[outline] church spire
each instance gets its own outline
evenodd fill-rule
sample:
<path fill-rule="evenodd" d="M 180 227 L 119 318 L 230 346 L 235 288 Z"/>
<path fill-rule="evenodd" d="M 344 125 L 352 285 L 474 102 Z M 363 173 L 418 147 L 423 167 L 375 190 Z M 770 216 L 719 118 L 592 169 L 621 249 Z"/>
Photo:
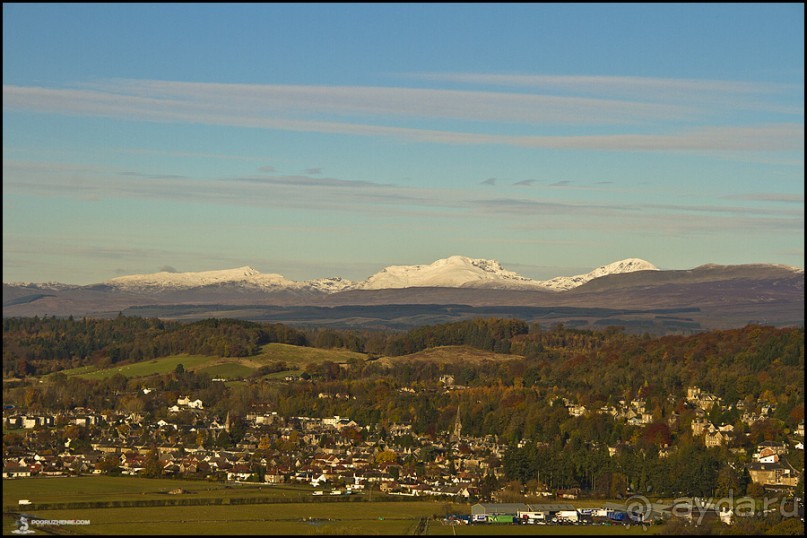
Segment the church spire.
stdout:
<path fill-rule="evenodd" d="M 461 436 L 461 432 L 462 426 L 460 416 L 460 406 L 458 405 L 452 436 L 452 440 L 459 442 Z"/>

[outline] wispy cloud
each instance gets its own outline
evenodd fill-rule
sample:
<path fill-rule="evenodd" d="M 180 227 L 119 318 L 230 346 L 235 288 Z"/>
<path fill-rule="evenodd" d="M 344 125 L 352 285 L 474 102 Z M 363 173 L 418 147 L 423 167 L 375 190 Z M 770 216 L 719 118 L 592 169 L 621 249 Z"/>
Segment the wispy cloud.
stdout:
<path fill-rule="evenodd" d="M 317 187 L 340 188 L 361 188 L 365 187 L 384 188 L 394 187 L 393 185 L 367 181 L 363 180 L 345 180 L 333 178 L 316 178 L 304 175 L 284 175 L 286 176 L 260 177 L 239 177 L 230 179 L 229 181 L 250 183 L 266 185 L 288 185 L 298 187 Z"/>
<path fill-rule="evenodd" d="M 631 230 L 649 234 L 680 236 L 690 233 L 708 234 L 723 231 L 746 229 L 751 233 L 767 230 L 798 232 L 803 229 L 803 195 L 756 194 L 723 196 L 710 203 L 684 204 L 665 203 L 661 197 L 658 201 L 598 200 L 579 201 L 568 189 L 558 189 L 551 192 L 569 195 L 550 199 L 529 195 L 539 190 L 521 191 L 525 196 L 492 197 L 488 189 L 445 189 L 395 185 L 377 182 L 305 175 L 226 177 L 201 179 L 179 176 L 156 176 L 72 163 L 35 163 L 4 160 L 4 195 L 28 194 L 101 200 L 112 199 L 170 200 L 186 203 L 210 203 L 240 206 L 294 208 L 307 211 L 333 211 L 407 219 L 407 226 L 425 222 L 424 218 L 440 218 L 442 222 L 467 223 L 492 218 L 514 229 L 527 230 L 589 229 L 622 231 Z M 767 201 L 775 204 L 727 204 L 719 202 L 727 199 L 746 201 Z M 496 178 L 489 178 L 481 184 L 496 185 Z M 115 258 L 117 250 L 112 249 L 105 256 Z M 554 185 L 568 185 L 572 180 L 561 180 Z"/>
<path fill-rule="evenodd" d="M 222 110 L 245 106 L 259 112 L 263 111 L 328 114 L 344 116 L 385 116 L 459 119 L 463 120 L 526 123 L 540 123 L 623 124 L 698 115 L 698 110 L 688 105 L 649 102 L 642 100 L 609 99 L 517 92 L 456 90 L 401 87 L 268 85 L 230 84 L 125 79 L 106 81 L 83 85 L 84 89 L 102 94 L 122 95 L 183 105 L 213 105 Z"/>
<path fill-rule="evenodd" d="M 526 179 L 528 180 L 523 180 L 513 183 L 513 186 L 529 186 L 533 185 L 536 181 L 537 180 L 531 179 Z"/>
<path fill-rule="evenodd" d="M 495 178 L 489 178 L 479 183 L 482 185 L 490 186 L 494 186 L 496 183 L 497 179 Z"/>
<path fill-rule="evenodd" d="M 474 73 L 403 73 L 397 75 L 406 78 L 433 81 L 516 88 L 525 88 L 568 93 L 638 99 L 643 102 L 661 101 L 669 104 L 687 102 L 693 107 L 707 102 L 713 104 L 722 102 L 723 106 L 738 107 L 799 115 L 803 115 L 803 106 L 777 104 L 770 99 L 782 95 L 803 93 L 803 85 L 783 84 L 749 81 L 697 79 L 626 76 L 551 75 Z"/>
<path fill-rule="evenodd" d="M 101 117 L 157 122 L 175 122 L 359 136 L 387 137 L 417 143 L 492 145 L 567 150 L 735 152 L 734 159 L 758 151 L 802 151 L 804 143 L 803 122 L 793 122 L 747 125 L 727 124 L 722 118 L 719 125 L 701 125 L 702 116 L 712 112 L 669 102 L 642 102 L 634 100 L 537 95 L 518 93 L 371 87 L 340 87 L 219 84 L 117 79 L 80 88 L 49 88 L 3 85 L 5 110 Z M 697 87 L 703 91 L 728 89 L 748 95 L 770 90 L 764 85 L 707 81 L 677 81 L 678 88 Z M 631 78 L 580 77 L 579 83 L 605 82 L 616 88 L 630 87 Z M 460 122 L 448 129 L 429 128 L 435 120 Z M 638 85 L 666 89 L 661 80 L 640 80 Z M 588 134 L 591 129 L 580 131 L 583 126 L 599 126 L 612 132 Z M 571 84 L 575 79 L 561 78 L 555 85 Z M 422 120 L 425 127 L 408 126 Z M 523 134 L 525 127 L 537 134 Z M 562 134 L 554 127 L 565 126 Z"/>
<path fill-rule="evenodd" d="M 727 199 L 760 202 L 770 202 L 793 203 L 804 204 L 804 194 L 791 194 L 769 193 L 753 193 L 751 194 L 742 194 L 728 195 L 723 198 Z"/>
<path fill-rule="evenodd" d="M 119 172 L 119 175 L 123 176 L 140 178 L 157 179 L 183 179 L 187 178 L 187 176 L 172 174 L 147 174 L 139 172 L 129 171 L 125 171 L 123 172 Z"/>

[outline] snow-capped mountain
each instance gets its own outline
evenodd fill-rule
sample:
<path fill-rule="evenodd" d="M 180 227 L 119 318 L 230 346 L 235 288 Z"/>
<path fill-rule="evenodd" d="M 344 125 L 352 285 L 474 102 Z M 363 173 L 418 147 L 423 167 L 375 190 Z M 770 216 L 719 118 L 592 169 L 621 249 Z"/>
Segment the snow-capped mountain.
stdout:
<path fill-rule="evenodd" d="M 600 276 L 646 270 L 658 270 L 655 266 L 643 260 L 632 258 L 601 266 L 586 274 L 569 277 L 558 277 L 545 281 L 534 280 L 505 269 L 496 260 L 476 259 L 460 256 L 450 256 L 427 265 L 389 266 L 359 283 L 337 277 L 303 281 L 293 281 L 279 274 L 263 274 L 248 266 L 227 270 L 182 273 L 168 272 L 124 276 L 111 279 L 102 284 L 120 289 L 136 291 L 182 289 L 229 285 L 266 290 L 297 290 L 333 293 L 349 290 L 373 290 L 429 287 L 462 288 L 529 289 L 560 291 L 570 290 Z"/>
<path fill-rule="evenodd" d="M 293 282 L 278 274 L 263 274 L 248 266 L 238 268 L 226 270 L 219 270 L 200 272 L 161 272 L 150 274 L 139 274 L 117 277 L 103 283 L 107 285 L 124 288 L 187 288 L 223 284 L 250 284 L 264 287 L 290 286 Z"/>
<path fill-rule="evenodd" d="M 541 286 L 557 291 L 565 291 L 582 285 L 596 278 L 614 274 L 619 274 L 640 271 L 659 271 L 657 267 L 647 261 L 636 258 L 629 258 L 624 260 L 601 266 L 588 273 L 569 277 L 556 277 L 552 279 L 540 282 Z"/>
<path fill-rule="evenodd" d="M 448 258 L 438 260 L 429 265 L 389 266 L 357 285 L 356 289 L 376 290 L 381 289 L 395 289 L 413 287 L 478 287 L 483 284 L 520 285 L 534 285 L 535 281 L 511 271 L 505 270 L 496 260 L 474 259 L 462 256 L 452 256 Z"/>
<path fill-rule="evenodd" d="M 604 265 L 584 274 L 540 280 L 523 277 L 492 260 L 453 256 L 430 264 L 388 267 L 358 283 L 334 277 L 297 282 L 278 274 L 263 274 L 250 267 L 192 273 L 158 273 L 120 277 L 92 285 L 71 285 L 55 283 L 3 284 L 3 317 L 58 316 L 110 317 L 118 314 L 188 320 L 220 317 L 310 325 L 402 329 L 433 323 L 442 323 L 482 316 L 510 316 L 542 324 L 563 323 L 573 327 L 625 326 L 628 330 L 661 334 L 742 327 L 752 323 L 779 326 L 804 326 L 804 269 L 770 264 L 722 265 L 709 264 L 686 270 L 659 270 L 648 262 L 632 258 Z"/>
<path fill-rule="evenodd" d="M 82 287 L 78 285 L 68 284 L 52 281 L 35 283 L 37 282 L 29 282 L 12 282 L 7 285 L 22 288 L 35 288 L 39 290 L 50 291 L 61 291 L 71 289 L 76 289 Z"/>
<path fill-rule="evenodd" d="M 332 278 L 323 278 L 310 281 L 294 281 L 276 273 L 264 274 L 248 266 L 243 266 L 235 269 L 180 273 L 170 272 L 162 272 L 151 274 L 140 274 L 117 277 L 104 282 L 103 284 L 122 289 L 137 290 L 170 289 L 183 289 L 222 285 L 236 285 L 244 287 L 252 287 L 266 290 L 289 289 L 299 290 L 304 289 L 315 290 L 330 293 L 336 292 L 353 286 L 353 282 L 338 277 Z"/>

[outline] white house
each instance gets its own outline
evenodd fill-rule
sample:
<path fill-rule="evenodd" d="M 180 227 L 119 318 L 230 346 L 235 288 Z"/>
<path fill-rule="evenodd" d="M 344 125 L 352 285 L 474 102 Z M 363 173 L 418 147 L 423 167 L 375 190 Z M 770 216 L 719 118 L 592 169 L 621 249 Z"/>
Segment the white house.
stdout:
<path fill-rule="evenodd" d="M 198 409 L 203 409 L 203 402 L 198 399 L 192 401 L 189 397 L 177 398 L 177 405 L 182 406 Z"/>

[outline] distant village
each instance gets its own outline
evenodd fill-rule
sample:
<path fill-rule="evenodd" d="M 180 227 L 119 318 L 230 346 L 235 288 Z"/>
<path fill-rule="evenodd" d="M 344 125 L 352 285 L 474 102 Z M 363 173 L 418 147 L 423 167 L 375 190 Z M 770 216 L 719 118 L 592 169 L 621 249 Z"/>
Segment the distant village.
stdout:
<path fill-rule="evenodd" d="M 394 424 L 387 429 L 357 423 L 348 417 L 336 416 L 321 418 L 278 415 L 275 411 L 257 406 L 236 426 L 229 416 L 212 416 L 202 401 L 186 394 L 167 410 L 167 418 L 152 423 L 139 414 L 101 414 L 81 408 L 55 413 L 21 414 L 11 407 L 3 410 L 3 433 L 17 433 L 17 444 L 6 442 L 3 464 L 3 479 L 87 475 L 107 473 L 137 476 L 147 474 L 149 455 L 158 454 L 158 476 L 212 479 L 269 484 L 298 483 L 313 486 L 315 495 L 360 493 L 371 489 L 391 495 L 464 501 L 501 501 L 502 490 L 486 492 L 481 486 L 486 476 L 504 479 L 502 460 L 507 446 L 494 436 L 474 437 L 463 434 L 459 409 L 452 430 L 433 436 L 420 436 L 407 424 Z M 804 425 L 802 420 L 788 442 L 761 442 L 751 456 L 747 468 L 753 483 L 772 489 L 792 490 L 797 484 L 802 471 L 789 464 L 788 454 L 803 449 Z M 729 444 L 734 434 L 732 425 L 710 423 L 707 417 L 714 405 L 723 410 L 729 407 L 717 397 L 696 387 L 689 387 L 686 396 L 686 406 L 695 410 L 696 418 L 691 422 L 692 434 L 702 439 L 706 448 Z M 647 425 L 653 421 L 642 399 L 620 400 L 617 405 L 591 410 L 568 399 L 562 400 L 570 416 L 579 416 L 600 412 L 631 425 Z M 769 402 L 759 401 L 752 406 L 740 400 L 732 405 L 742 412 L 742 422 L 750 425 L 776 411 Z M 545 483 L 536 490 L 523 493 L 552 499 L 575 499 L 582 494 L 579 489 L 551 491 Z M 217 447 L 219 437 L 229 435 L 235 427 L 245 428 L 238 442 L 226 449 Z M 67 439 L 58 445 L 43 440 L 42 430 L 64 431 Z M 449 375 L 440 379 L 446 390 L 462 390 Z M 78 442 L 83 429 L 93 428 L 92 441 Z M 350 394 L 318 394 L 319 398 L 351 399 Z M 663 457 L 677 448 L 662 446 L 658 456 Z M 607 447 L 612 457 L 620 450 L 620 445 Z M 678 419 L 674 413 L 668 420 L 671 424 Z M 155 389 L 142 388 L 144 395 Z"/>

